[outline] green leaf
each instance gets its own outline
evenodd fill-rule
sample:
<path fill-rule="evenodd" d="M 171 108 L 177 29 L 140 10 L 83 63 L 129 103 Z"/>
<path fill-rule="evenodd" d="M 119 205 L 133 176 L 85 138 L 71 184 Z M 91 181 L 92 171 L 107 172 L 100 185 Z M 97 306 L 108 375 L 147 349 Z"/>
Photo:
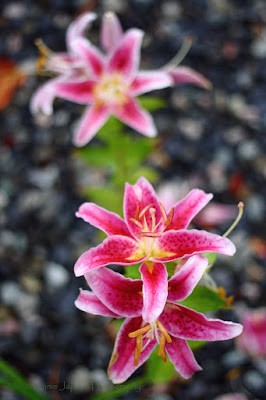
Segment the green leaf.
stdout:
<path fill-rule="evenodd" d="M 142 107 L 148 111 L 155 111 L 159 109 L 167 106 L 167 104 L 165 100 L 159 97 L 151 96 L 139 96 L 138 99 Z"/>
<path fill-rule="evenodd" d="M 124 125 L 117 119 L 115 117 L 111 116 L 102 128 L 98 131 L 97 136 L 97 137 L 101 139 L 105 142 L 108 143 L 112 143 L 112 142 L 117 140 L 117 137 L 123 130 Z"/>
<path fill-rule="evenodd" d="M 90 396 L 90 400 L 103 400 L 114 399 L 118 400 L 119 397 L 126 394 L 134 391 L 139 393 L 142 388 L 144 384 L 148 383 L 148 380 L 146 376 L 142 376 L 144 377 L 139 377 L 126 382 L 122 384 L 116 385 L 110 390 L 92 397 L 92 399 Z"/>
<path fill-rule="evenodd" d="M 136 264 L 138 265 L 133 265 L 125 267 L 124 269 L 125 271 L 124 276 L 128 278 L 135 279 L 141 279 L 141 275 L 139 269 L 140 264 Z"/>
<path fill-rule="evenodd" d="M 88 164 L 97 167 L 113 167 L 116 165 L 116 161 L 112 156 L 109 151 L 110 150 L 106 147 L 100 146 L 93 146 L 89 147 L 85 147 L 81 149 L 76 150 L 74 154 L 76 156 L 80 158 Z"/>
<path fill-rule="evenodd" d="M 199 312 L 203 312 L 214 311 L 222 308 L 226 308 L 226 302 L 220 297 L 218 293 L 204 286 L 197 285 L 193 291 L 185 300 L 180 303 L 187 307 Z"/>
<path fill-rule="evenodd" d="M 187 342 L 189 346 L 191 349 L 192 350 L 196 350 L 204 346 L 207 343 L 204 341 L 197 341 L 187 340 Z"/>
<path fill-rule="evenodd" d="M 206 254 L 202 254 L 202 256 L 207 257 L 208 261 L 208 263 L 212 266 L 215 262 L 217 257 L 217 253 L 204 253 Z"/>
<path fill-rule="evenodd" d="M 142 166 L 133 171 L 129 180 L 129 184 L 131 181 L 133 185 L 139 178 L 143 176 L 151 183 L 153 183 L 157 181 L 159 177 L 159 173 L 155 170 L 152 168 L 148 166 Z"/>
<path fill-rule="evenodd" d="M 123 198 L 122 194 L 118 189 L 111 187 L 95 187 L 93 188 L 85 189 L 83 194 L 98 205 L 109 210 L 117 213 L 122 216 L 123 214 L 123 206 L 122 208 Z"/>
<path fill-rule="evenodd" d="M 158 345 L 147 361 L 146 374 L 146 376 L 151 383 L 158 384 L 166 383 L 170 381 L 176 374 L 176 371 L 173 364 L 169 361 L 169 359 L 168 358 L 166 362 L 163 362 L 162 358 L 158 356 Z"/>

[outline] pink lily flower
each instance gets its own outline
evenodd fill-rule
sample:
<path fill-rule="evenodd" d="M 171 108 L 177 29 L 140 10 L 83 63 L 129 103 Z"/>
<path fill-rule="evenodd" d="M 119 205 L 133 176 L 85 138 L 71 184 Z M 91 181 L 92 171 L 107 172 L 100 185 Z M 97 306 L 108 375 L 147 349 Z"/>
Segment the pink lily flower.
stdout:
<path fill-rule="evenodd" d="M 153 138 L 157 133 L 154 122 L 150 114 L 141 107 L 135 97 L 153 90 L 165 88 L 178 83 L 190 83 L 207 88 L 210 84 L 202 75 L 189 68 L 183 67 L 178 69 L 170 64 L 156 71 L 139 71 L 140 49 L 143 36 L 143 32 L 138 29 L 130 29 L 123 33 L 120 23 L 115 14 L 109 12 L 104 14 L 100 38 L 102 46 L 106 53 L 105 55 L 81 35 L 67 35 L 67 39 L 78 56 L 79 63 L 86 66 L 86 73 L 82 75 L 82 79 L 77 81 L 75 74 L 68 76 L 66 80 L 64 75 L 47 84 L 48 86 L 42 88 L 41 95 L 38 91 L 32 100 L 32 109 L 34 113 L 39 106 L 46 112 L 51 112 L 51 102 L 55 96 L 63 98 L 77 103 L 89 105 L 82 118 L 75 134 L 74 141 L 75 146 L 82 146 L 89 142 L 108 119 L 112 115 L 142 134 Z"/>
<path fill-rule="evenodd" d="M 231 241 L 218 235 L 201 230 L 186 230 L 193 217 L 210 201 L 213 196 L 195 188 L 182 200 L 177 203 L 167 215 L 154 190 L 148 181 L 142 176 L 135 185 L 126 184 L 124 199 L 124 220 L 119 216 L 100 207 L 93 203 L 83 203 L 76 215 L 105 232 L 109 237 L 104 240 L 102 244 L 85 252 L 76 262 L 74 269 L 76 276 L 81 276 L 96 268 L 112 264 L 127 266 L 142 263 L 140 270 L 144 284 L 143 289 L 145 301 L 154 305 L 147 308 L 146 321 L 153 322 L 163 310 L 167 296 L 167 271 L 164 262 L 188 258 L 193 255 L 213 252 L 228 255 L 234 255 L 235 247 Z M 155 302 L 149 292 L 159 293 Z"/>
<path fill-rule="evenodd" d="M 177 371 L 185 378 L 189 378 L 193 373 L 201 369 L 188 345 L 186 340 L 196 340 L 213 341 L 230 339 L 240 334 L 243 326 L 235 323 L 222 321 L 218 319 L 207 318 L 202 314 L 175 302 L 183 301 L 192 292 L 208 265 L 206 258 L 199 256 L 192 256 L 175 275 L 169 279 L 167 301 L 160 315 L 151 324 L 145 319 L 147 302 L 143 290 L 144 285 L 141 280 L 134 280 L 127 278 L 105 267 L 90 271 L 85 277 L 93 292 L 82 289 L 75 303 L 79 309 L 89 313 L 117 318 L 127 317 L 126 318 L 117 336 L 113 352 L 108 369 L 109 378 L 115 383 L 121 383 L 128 379 L 134 371 L 146 361 L 159 343 L 158 355 L 162 357 L 163 361 L 167 360 L 167 355 Z M 152 283 L 150 280 L 150 295 L 155 303 L 161 292 L 153 292 Z M 158 272 L 163 266 L 156 262 L 154 267 Z M 148 271 L 148 265 L 144 262 L 142 269 Z"/>
<path fill-rule="evenodd" d="M 260 308 L 262 309 L 251 310 L 246 312 L 242 320 L 243 326 L 243 332 L 237 341 L 238 347 L 245 353 L 253 357 L 257 357 L 266 358 L 266 308 Z"/>
<path fill-rule="evenodd" d="M 84 38 L 86 30 L 92 21 L 96 18 L 96 14 L 90 12 L 82 15 L 69 25 L 66 35 L 66 39 L 67 53 L 55 53 L 46 47 L 44 43 L 40 40 L 37 41 L 41 56 L 38 62 L 38 66 L 41 74 L 55 75 L 55 77 L 50 80 L 39 88 L 32 97 L 30 107 L 33 114 L 38 112 L 40 110 L 47 115 L 51 115 L 53 111 L 52 105 L 54 100 L 58 95 L 58 88 L 63 83 L 67 83 L 80 82 L 88 79 L 90 75 L 90 70 L 82 57 L 80 57 L 78 49 L 74 45 L 75 41 L 81 38 Z"/>

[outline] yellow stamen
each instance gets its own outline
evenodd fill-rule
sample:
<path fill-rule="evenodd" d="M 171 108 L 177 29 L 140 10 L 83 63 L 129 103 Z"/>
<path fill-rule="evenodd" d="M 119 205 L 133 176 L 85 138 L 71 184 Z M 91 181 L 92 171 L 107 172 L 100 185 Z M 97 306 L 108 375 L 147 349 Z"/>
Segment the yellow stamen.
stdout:
<path fill-rule="evenodd" d="M 139 353 L 141 353 L 142 349 L 142 335 L 138 335 L 140 336 L 137 336 L 136 341 L 136 346 L 138 350 Z"/>
<path fill-rule="evenodd" d="M 132 338 L 136 337 L 145 333 L 151 329 L 151 327 L 152 326 L 148 325 L 144 327 L 128 334 L 129 337 Z"/>
<path fill-rule="evenodd" d="M 134 357 L 134 365 L 137 366 L 139 361 L 140 353 L 138 349 L 138 347 L 135 348 Z"/>
<path fill-rule="evenodd" d="M 129 220 L 135 224 L 142 229 L 143 229 L 143 225 L 138 220 L 134 218 L 129 218 Z"/>
<path fill-rule="evenodd" d="M 162 357 L 163 362 L 165 363 L 167 360 L 167 356 L 165 350 L 163 350 Z"/>
<path fill-rule="evenodd" d="M 161 334 L 159 346 L 158 356 L 162 356 L 162 353 L 163 355 L 166 340 L 164 335 L 162 334 Z"/>
<path fill-rule="evenodd" d="M 152 232 L 156 231 L 155 230 L 156 224 L 155 215 L 156 209 L 154 208 L 150 208 L 150 210 L 149 210 L 152 220 Z"/>
<path fill-rule="evenodd" d="M 156 324 L 161 332 L 162 334 L 163 335 L 164 335 L 166 340 L 167 340 L 168 343 L 171 343 L 172 341 L 172 340 L 170 336 L 165 328 L 159 320 L 158 321 L 157 319 Z"/>
<path fill-rule="evenodd" d="M 138 204 L 136 211 L 135 218 L 137 220 L 139 220 L 139 214 L 140 208 Z"/>
<path fill-rule="evenodd" d="M 223 237 L 227 237 L 233 230 L 236 226 L 240 220 L 243 214 L 244 204 L 243 202 L 239 202 L 238 206 L 239 210 L 237 218 L 235 220 L 231 226 L 225 233 L 223 236 Z"/>
<path fill-rule="evenodd" d="M 161 213 L 164 223 L 165 225 L 167 222 L 167 215 L 163 206 L 159 201 L 159 206 Z"/>
<path fill-rule="evenodd" d="M 165 224 L 167 228 L 171 223 L 173 218 L 174 212 L 174 208 L 171 208 L 169 215 Z"/>

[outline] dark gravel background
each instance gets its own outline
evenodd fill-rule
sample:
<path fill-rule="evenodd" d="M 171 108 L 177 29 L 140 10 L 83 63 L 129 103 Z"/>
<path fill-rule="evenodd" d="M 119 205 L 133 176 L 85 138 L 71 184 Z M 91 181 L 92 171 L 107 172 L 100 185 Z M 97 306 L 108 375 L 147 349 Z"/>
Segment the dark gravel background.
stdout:
<path fill-rule="evenodd" d="M 162 174 L 160 183 L 171 182 L 177 192 L 196 186 L 214 193 L 216 202 L 236 204 L 241 200 L 245 202 L 245 216 L 231 236 L 238 250 L 234 258 L 219 257 L 211 276 L 231 294 L 235 296 L 234 310 L 216 313 L 220 318 L 240 320 L 246 309 L 265 306 L 265 257 L 266 249 L 264 220 L 266 161 L 264 156 L 266 117 L 266 5 L 264 0 L 164 0 L 108 0 L 102 1 L 68 0 L 2 1 L 0 23 L 0 54 L 26 66 L 32 65 L 38 54 L 33 41 L 40 36 L 52 50 L 61 51 L 65 49 L 65 30 L 74 17 L 83 11 L 94 10 L 100 14 L 109 9 L 117 12 L 125 29 L 135 26 L 146 31 L 142 52 L 142 64 L 144 68 L 159 68 L 176 54 L 186 36 L 193 36 L 193 45 L 183 64 L 190 66 L 202 73 L 213 82 L 213 90 L 209 92 L 190 86 L 182 86 L 158 92 L 167 99 L 169 107 L 154 114 L 160 133 L 160 147 L 156 156 L 149 161 Z M 1 355 L 41 390 L 46 390 L 53 399 L 74 400 L 85 399 L 112 386 L 106 376 L 106 369 L 113 346 L 112 332 L 107 330 L 108 319 L 84 315 L 73 306 L 79 287 L 84 285 L 83 279 L 74 277 L 73 264 L 82 252 L 98 242 L 94 229 L 73 215 L 84 199 L 81 195 L 81 188 L 104 179 L 100 171 L 85 166 L 72 156 L 71 135 L 83 107 L 64 101 L 56 102 L 53 117 L 39 116 L 33 119 L 28 106 L 32 94 L 43 80 L 31 75 L 23 87 L 18 90 L 11 104 L 0 116 L 0 171 L 1 175 L 0 194 L 0 340 Z M 167 386 L 144 387 L 124 397 L 129 399 L 176 400 L 212 399 L 226 392 L 242 392 L 250 399 L 266 399 L 266 362 L 250 359 L 242 355 L 232 341 L 208 344 L 195 355 L 204 369 L 189 381 L 177 380 Z M 0 396 L 3 400 L 13 400 L 21 398 L 2 388 Z M 99 20 L 88 35 L 92 41 L 98 42 Z M 50 390 L 48 385 L 58 384 L 63 390 Z M 227 224 L 216 229 L 220 234 L 228 228 Z"/>

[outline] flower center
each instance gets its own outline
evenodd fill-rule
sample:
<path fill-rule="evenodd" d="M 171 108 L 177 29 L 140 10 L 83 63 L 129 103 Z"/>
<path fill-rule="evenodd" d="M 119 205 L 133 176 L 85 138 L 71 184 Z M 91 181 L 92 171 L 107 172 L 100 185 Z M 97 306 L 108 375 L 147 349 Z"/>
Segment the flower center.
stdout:
<path fill-rule="evenodd" d="M 94 95 L 98 104 L 108 105 L 109 103 L 117 105 L 123 105 L 128 99 L 125 93 L 129 86 L 123 81 L 122 77 L 118 74 L 114 74 L 112 75 L 103 75 L 99 83 L 95 85 L 94 90 Z"/>
<path fill-rule="evenodd" d="M 170 336 L 165 328 L 159 320 L 147 325 L 146 326 L 128 334 L 129 338 L 136 338 L 136 346 L 134 354 L 134 365 L 137 366 L 139 361 L 140 354 L 150 343 L 155 337 L 159 346 L 158 355 L 162 357 L 163 361 L 166 362 L 167 358 L 165 349 L 165 345 L 166 341 L 171 344 L 172 340 Z M 143 347 L 143 339 L 147 339 L 145 344 Z"/>
<path fill-rule="evenodd" d="M 142 244 L 143 250 L 145 254 L 151 254 L 155 239 L 161 236 L 171 223 L 173 218 L 174 212 L 174 208 L 171 209 L 168 216 L 163 206 L 160 202 L 159 205 L 160 210 L 161 214 L 161 217 L 158 223 L 156 223 L 156 217 L 155 215 L 156 211 L 152 203 L 148 205 L 140 212 L 140 208 L 138 205 L 136 211 L 135 218 L 130 218 L 130 221 L 139 227 L 141 231 L 136 234 L 143 238 Z M 152 220 L 149 229 L 146 216 L 148 212 Z M 157 230 L 160 225 L 160 231 Z"/>

